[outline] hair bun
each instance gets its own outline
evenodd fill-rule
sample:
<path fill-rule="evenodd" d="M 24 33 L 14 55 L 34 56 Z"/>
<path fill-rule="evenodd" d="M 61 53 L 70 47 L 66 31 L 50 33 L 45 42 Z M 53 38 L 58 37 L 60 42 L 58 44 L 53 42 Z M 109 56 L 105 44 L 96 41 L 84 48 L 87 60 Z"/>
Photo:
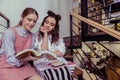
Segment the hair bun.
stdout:
<path fill-rule="evenodd" d="M 52 16 L 56 18 L 57 20 L 61 20 L 61 16 L 56 14 L 50 10 L 47 12 L 48 16 Z"/>
<path fill-rule="evenodd" d="M 61 16 L 60 15 L 56 15 L 56 18 L 59 20 L 61 20 Z"/>
<path fill-rule="evenodd" d="M 56 14 L 50 10 L 47 12 L 48 15 L 55 16 Z"/>

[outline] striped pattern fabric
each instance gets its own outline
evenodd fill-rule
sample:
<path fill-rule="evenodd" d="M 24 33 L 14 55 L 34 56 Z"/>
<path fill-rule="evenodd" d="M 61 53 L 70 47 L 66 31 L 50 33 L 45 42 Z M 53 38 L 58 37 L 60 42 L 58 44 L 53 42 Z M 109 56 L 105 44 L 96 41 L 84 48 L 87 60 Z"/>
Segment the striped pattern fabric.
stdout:
<path fill-rule="evenodd" d="M 44 73 L 45 80 L 73 80 L 72 76 L 67 67 L 63 66 L 62 67 L 54 69 L 53 68 L 45 70 Z"/>

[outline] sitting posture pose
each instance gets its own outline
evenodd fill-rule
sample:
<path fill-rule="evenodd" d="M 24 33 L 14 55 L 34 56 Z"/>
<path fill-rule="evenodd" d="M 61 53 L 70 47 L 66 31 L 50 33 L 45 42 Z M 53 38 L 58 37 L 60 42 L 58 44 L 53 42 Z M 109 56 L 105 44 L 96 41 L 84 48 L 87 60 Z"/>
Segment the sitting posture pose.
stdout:
<path fill-rule="evenodd" d="M 56 54 L 58 58 L 58 60 L 62 62 L 67 63 L 67 62 L 63 57 L 63 56 L 65 53 L 65 45 L 62 38 L 60 37 L 59 36 L 59 21 L 61 18 L 61 16 L 60 15 L 56 15 L 56 14 L 49 10 L 47 13 L 48 14 L 44 19 L 40 27 L 38 32 L 36 33 L 36 37 L 35 48 L 36 46 L 39 51 L 43 50 L 47 50 L 52 52 Z M 44 76 L 45 80 L 72 80 L 71 74 L 68 68 L 64 66 L 60 67 L 56 69 L 53 68 L 47 69 L 41 72 L 39 69 L 41 68 L 36 66 L 41 65 L 40 63 L 44 62 L 48 63 L 50 61 L 45 59 L 47 58 L 44 57 L 42 58 L 41 58 L 38 60 L 34 61 L 34 65 L 39 73 L 43 76 Z"/>
<path fill-rule="evenodd" d="M 29 63 L 25 61 L 26 62 L 23 62 L 15 57 L 16 54 L 21 51 L 27 49 L 32 48 L 34 45 L 35 37 L 30 31 L 35 25 L 39 16 L 38 15 L 37 11 L 35 9 L 31 8 L 26 8 L 23 12 L 21 16 L 21 19 L 18 25 L 15 27 L 10 28 L 5 31 L 2 37 L 2 43 L 0 51 L 0 80 L 43 80 L 42 76 L 41 78 L 40 76 L 36 71 Z"/>

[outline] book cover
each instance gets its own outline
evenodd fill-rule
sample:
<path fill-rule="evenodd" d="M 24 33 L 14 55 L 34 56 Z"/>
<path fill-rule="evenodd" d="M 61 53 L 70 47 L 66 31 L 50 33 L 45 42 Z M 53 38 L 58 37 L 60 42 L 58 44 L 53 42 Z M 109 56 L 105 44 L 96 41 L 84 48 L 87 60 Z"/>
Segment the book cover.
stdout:
<path fill-rule="evenodd" d="M 59 68 L 63 66 L 67 66 L 70 70 L 74 70 L 76 65 L 74 62 L 68 61 L 67 62 L 69 63 L 66 64 L 62 62 L 58 61 L 56 61 L 49 64 L 49 65 L 54 68 L 57 69 L 55 68 Z"/>
<path fill-rule="evenodd" d="M 75 67 L 76 67 L 76 63 L 70 61 L 69 60 L 67 65 L 66 65 L 69 69 L 70 71 L 74 71 Z"/>
<path fill-rule="evenodd" d="M 75 67 L 76 65 L 76 63 L 69 61 L 68 62 L 67 66 L 70 67 Z"/>

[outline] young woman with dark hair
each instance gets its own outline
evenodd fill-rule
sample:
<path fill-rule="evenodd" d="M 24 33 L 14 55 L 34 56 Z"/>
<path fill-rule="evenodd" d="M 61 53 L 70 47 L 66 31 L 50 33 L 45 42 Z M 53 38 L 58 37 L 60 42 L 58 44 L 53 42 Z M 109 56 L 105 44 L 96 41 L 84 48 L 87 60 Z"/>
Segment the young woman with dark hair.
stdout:
<path fill-rule="evenodd" d="M 61 16 L 56 14 L 53 12 L 49 10 L 47 13 L 48 15 L 44 18 L 42 23 L 40 27 L 38 32 L 36 34 L 36 40 L 35 45 L 39 51 L 43 50 L 47 50 L 55 53 L 57 56 L 59 60 L 60 61 L 66 63 L 68 62 L 63 58 L 63 56 L 65 53 L 65 45 L 62 38 L 59 35 L 59 21 L 61 20 Z M 35 61 L 34 60 L 34 65 L 40 74 L 44 76 L 45 78 L 45 80 L 70 80 L 72 79 L 71 74 L 69 71 L 70 70 L 66 67 L 63 67 L 63 66 L 57 69 L 55 69 L 51 68 L 43 71 L 42 72 L 38 70 L 42 67 L 37 68 L 37 66 L 41 65 L 40 63 L 44 62 L 49 63 L 49 59 L 48 61 L 47 58 L 43 57 L 45 58 L 40 58 L 39 60 Z"/>

